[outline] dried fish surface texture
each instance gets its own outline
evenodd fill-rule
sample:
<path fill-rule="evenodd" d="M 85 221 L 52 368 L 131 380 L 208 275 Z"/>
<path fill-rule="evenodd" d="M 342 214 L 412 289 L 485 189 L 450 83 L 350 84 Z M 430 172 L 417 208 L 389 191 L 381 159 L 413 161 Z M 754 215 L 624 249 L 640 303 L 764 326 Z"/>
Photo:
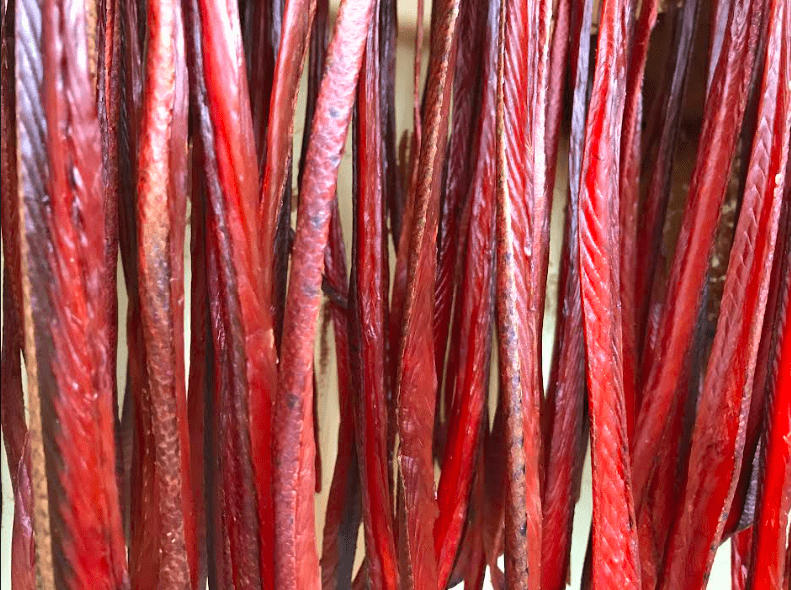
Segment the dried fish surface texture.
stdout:
<path fill-rule="evenodd" d="M 791 214 L 791 0 L 641 0 L 146 0 L 4 0 L 0 25 L 0 220 L 3 266 L 0 421 L 14 505 L 10 547 L 12 589 L 355 590 L 541 589 L 702 590 L 712 584 L 715 552 L 728 542 L 732 588 L 781 590 L 791 578 L 790 356 Z M 581 581 L 571 569 L 572 540 L 589 533 Z M 590 531 L 574 529 L 577 502 L 590 495 L 593 502 Z M 589 448 L 592 482 L 582 477 Z"/>

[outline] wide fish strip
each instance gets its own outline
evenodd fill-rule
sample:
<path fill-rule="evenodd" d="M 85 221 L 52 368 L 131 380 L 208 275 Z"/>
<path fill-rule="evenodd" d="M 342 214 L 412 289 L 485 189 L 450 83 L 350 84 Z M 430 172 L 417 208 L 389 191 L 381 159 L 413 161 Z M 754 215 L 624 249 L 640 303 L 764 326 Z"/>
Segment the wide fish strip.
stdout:
<path fill-rule="evenodd" d="M 675 522 L 672 529 L 664 571 L 663 588 L 703 588 L 714 559 L 714 550 L 721 537 L 738 479 L 745 442 L 745 430 L 752 392 L 755 367 L 766 305 L 773 257 L 778 230 L 791 137 L 791 101 L 787 81 L 791 75 L 791 56 L 788 51 L 787 1 L 775 0 L 769 4 L 768 24 L 769 30 L 755 137 L 751 153 L 746 185 L 728 268 L 717 329 L 697 409 L 688 465 L 688 473 Z"/>

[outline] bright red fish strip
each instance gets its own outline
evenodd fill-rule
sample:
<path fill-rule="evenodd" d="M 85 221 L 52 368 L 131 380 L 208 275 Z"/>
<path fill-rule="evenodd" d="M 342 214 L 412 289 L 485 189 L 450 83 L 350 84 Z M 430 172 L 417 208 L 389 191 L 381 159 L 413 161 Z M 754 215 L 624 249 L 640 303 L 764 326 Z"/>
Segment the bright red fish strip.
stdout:
<path fill-rule="evenodd" d="M 106 293 L 104 286 L 104 240 L 105 230 L 100 129 L 93 86 L 87 66 L 88 35 L 83 11 L 69 2 L 44 1 L 41 32 L 44 76 L 42 101 L 47 121 L 46 152 L 50 163 L 47 190 L 51 200 L 40 205 L 49 235 L 45 231 L 31 239 L 49 238 L 49 282 L 32 281 L 31 290 L 49 290 L 54 313 L 37 321 L 37 353 L 26 358 L 51 365 L 53 385 L 40 388 L 44 435 L 48 459 L 61 467 L 47 474 L 52 481 L 49 508 L 63 528 L 53 527 L 52 546 L 58 588 L 118 588 L 129 584 L 115 468 L 114 416 Z"/>
<path fill-rule="evenodd" d="M 258 530 L 260 537 L 260 555 L 254 560 L 259 562 L 264 585 L 272 584 L 274 542 L 272 484 L 271 415 L 277 377 L 277 355 L 274 342 L 272 310 L 269 304 L 271 293 L 266 287 L 272 283 L 260 279 L 273 271 L 267 257 L 273 250 L 264 244 L 273 244 L 273 234 L 268 234 L 257 213 L 259 200 L 258 173 L 245 67 L 239 58 L 242 52 L 236 2 L 217 0 L 200 0 L 200 9 L 207 98 L 212 118 L 219 180 L 223 190 L 232 250 L 232 262 L 236 283 L 234 297 L 238 297 L 241 325 L 243 335 L 244 381 L 240 388 L 242 408 L 246 407 L 247 416 L 240 427 L 249 432 L 251 455 L 257 500 Z M 255 567 L 251 560 L 246 567 Z M 249 528 L 249 523 L 238 523 Z"/>
<path fill-rule="evenodd" d="M 619 283 L 619 244 L 617 204 L 617 185 L 613 186 L 612 179 L 618 177 L 620 136 L 625 95 L 626 58 L 625 49 L 629 15 L 628 2 L 605 0 L 601 7 L 597 54 L 591 102 L 589 108 L 582 166 L 579 204 L 580 262 L 583 322 L 586 350 L 586 365 L 591 423 L 591 455 L 593 478 L 593 521 L 592 525 L 593 557 L 592 581 L 595 588 L 640 588 L 640 567 L 634 505 L 632 496 L 624 385 L 621 322 L 618 287 Z"/>
<path fill-rule="evenodd" d="M 735 0 L 734 13 L 747 13 L 757 18 L 732 18 L 730 28 L 716 71 L 711 93 L 707 98 L 699 144 L 704 147 L 699 150 L 685 208 L 680 236 L 676 248 L 653 356 L 643 359 L 644 382 L 633 444 L 634 485 L 635 498 L 639 506 L 674 407 L 674 397 L 691 342 L 708 264 L 708 256 L 716 227 L 720 206 L 725 193 L 732 156 L 746 102 L 746 89 L 753 65 L 762 3 L 749 0 Z"/>

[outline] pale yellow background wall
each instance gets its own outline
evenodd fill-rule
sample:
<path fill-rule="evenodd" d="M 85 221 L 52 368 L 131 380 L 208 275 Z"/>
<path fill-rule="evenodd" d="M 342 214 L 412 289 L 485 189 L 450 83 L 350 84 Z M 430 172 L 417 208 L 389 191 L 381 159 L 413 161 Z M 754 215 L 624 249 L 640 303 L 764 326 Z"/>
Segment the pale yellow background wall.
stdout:
<path fill-rule="evenodd" d="M 331 357 L 321 382 L 319 405 L 321 430 L 320 436 L 323 464 L 322 493 L 316 496 L 317 541 L 320 543 L 325 507 L 335 459 L 338 424 L 336 380 L 334 357 Z M 398 8 L 400 29 L 397 58 L 396 87 L 397 125 L 400 131 L 412 127 L 412 90 L 414 33 L 416 22 L 416 0 L 398 0 Z M 558 263 L 561 245 L 567 171 L 565 166 L 566 156 L 562 145 L 558 168 L 558 177 L 554 199 L 551 233 L 551 255 L 544 340 L 544 373 L 548 374 L 548 364 L 553 342 Z M 587 461 L 583 479 L 582 496 L 577 506 L 574 530 L 571 578 L 576 589 L 580 578 L 592 508 L 590 492 L 591 482 L 589 461 Z M 10 546 L 13 505 L 4 450 L 2 456 L 3 492 L 2 546 L 2 588 L 10 588 Z M 351 228 L 351 150 L 349 144 L 342 161 L 338 185 L 340 204 L 347 245 L 347 257 L 350 252 Z M 709 587 L 713 590 L 729 588 L 729 559 L 730 547 L 727 543 L 719 552 Z M 300 146 L 304 123 L 302 114 L 304 110 L 304 79 L 295 131 L 295 145 Z M 426 0 L 424 19 L 427 40 L 432 1 Z M 120 318 L 125 317 L 126 298 L 122 291 L 120 305 Z M 125 371 L 125 358 L 119 358 L 118 369 L 122 377 Z M 427 44 L 422 58 L 424 75 L 428 59 Z M 189 264 L 185 264 L 186 280 L 189 285 Z M 339 0 L 331 0 L 333 15 Z M 330 351 L 335 350 L 330 330 Z M 125 350 L 125 342 L 121 341 L 120 350 Z M 189 289 L 187 289 L 187 309 L 189 304 Z M 487 576 L 486 588 L 491 587 Z M 119 274 L 119 284 L 124 284 Z M 189 330 L 189 322 L 184 325 Z"/>

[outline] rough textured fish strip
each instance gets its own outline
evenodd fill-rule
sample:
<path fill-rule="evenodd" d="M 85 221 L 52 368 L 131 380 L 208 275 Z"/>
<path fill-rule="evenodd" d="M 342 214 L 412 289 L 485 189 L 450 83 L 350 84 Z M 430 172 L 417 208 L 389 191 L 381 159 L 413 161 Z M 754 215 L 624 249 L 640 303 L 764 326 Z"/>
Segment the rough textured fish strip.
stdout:
<path fill-rule="evenodd" d="M 159 558 L 155 575 L 156 583 L 175 588 L 190 588 L 197 569 L 194 516 L 189 469 L 190 465 L 184 366 L 183 317 L 183 254 L 186 222 L 188 86 L 181 10 L 178 3 L 150 0 L 148 4 L 148 33 L 146 59 L 146 78 L 138 155 L 137 211 L 139 248 L 138 262 L 141 311 L 147 360 L 147 386 L 151 406 L 156 499 L 157 505 Z M 138 587 L 139 581 L 133 578 L 133 584 Z"/>
<path fill-rule="evenodd" d="M 275 548 L 275 585 L 285 590 L 318 588 L 319 571 L 314 542 L 313 481 L 314 444 L 312 429 L 312 401 L 313 347 L 319 308 L 321 279 L 338 170 L 349 124 L 356 86 L 373 6 L 372 0 L 345 0 L 340 6 L 333 37 L 327 52 L 325 72 L 319 93 L 301 189 L 285 317 L 280 370 L 274 416 L 275 498 L 275 522 L 279 540 Z"/>
<path fill-rule="evenodd" d="M 538 349 L 534 305 L 537 301 L 531 268 L 531 260 L 534 216 L 530 212 L 532 191 L 530 184 L 533 165 L 527 146 L 532 143 L 532 124 L 529 119 L 528 106 L 533 100 L 528 88 L 528 78 L 535 73 L 530 70 L 530 58 L 528 50 L 530 23 L 529 4 L 524 0 L 508 2 L 505 11 L 503 93 L 505 115 L 504 126 L 508 189 L 513 237 L 515 295 L 519 335 L 516 344 L 519 348 L 522 396 L 522 410 L 526 492 L 527 552 L 530 571 L 536 573 L 528 579 L 531 590 L 540 586 L 541 529 L 540 464 L 541 460 L 540 421 L 540 390 L 536 389 L 538 381 L 537 354 Z"/>
<path fill-rule="evenodd" d="M 496 309 L 502 404 L 506 456 L 505 491 L 505 581 L 508 588 L 515 590 L 527 590 L 529 581 L 527 546 L 528 522 L 525 479 L 526 475 L 524 444 L 524 414 L 530 409 L 523 407 L 525 398 L 522 381 L 520 338 L 522 334 L 518 313 L 516 269 L 515 238 L 511 223 L 513 202 L 518 196 L 511 196 L 508 174 L 511 168 L 508 162 L 508 145 L 506 141 L 505 86 L 509 50 L 507 28 L 508 2 L 502 2 L 500 12 L 496 106 L 496 231 L 497 239 L 496 262 Z M 493 577 L 497 573 L 492 569 Z"/>

